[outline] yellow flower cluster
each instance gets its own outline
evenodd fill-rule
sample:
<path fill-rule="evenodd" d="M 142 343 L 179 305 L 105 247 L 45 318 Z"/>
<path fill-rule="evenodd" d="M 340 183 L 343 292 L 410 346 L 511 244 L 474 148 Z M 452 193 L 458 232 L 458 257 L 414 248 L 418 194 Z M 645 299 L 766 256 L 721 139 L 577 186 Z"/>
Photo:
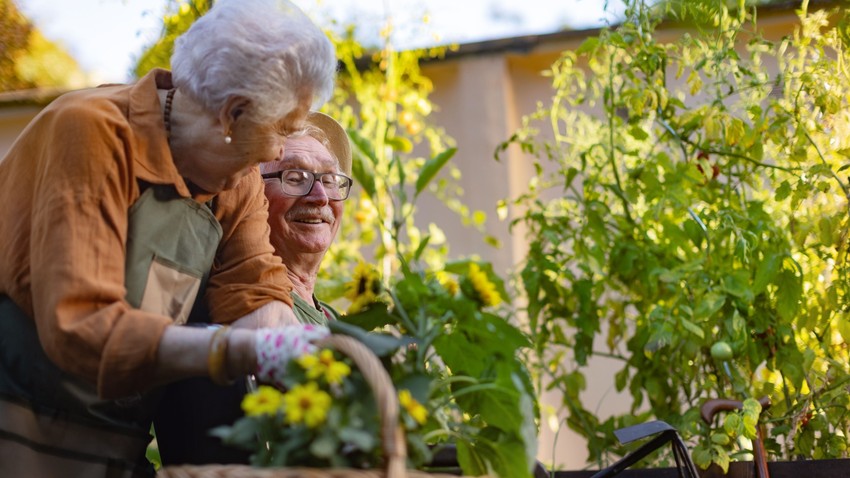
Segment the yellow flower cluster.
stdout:
<path fill-rule="evenodd" d="M 398 392 L 399 403 L 415 421 L 421 425 L 424 424 L 427 419 L 428 413 L 425 407 L 415 399 L 412 396 L 409 390 L 403 389 Z"/>
<path fill-rule="evenodd" d="M 495 286 L 489 279 L 486 273 L 475 263 L 471 263 L 469 271 L 469 280 L 477 294 L 480 301 L 484 306 L 495 306 L 502 302 L 502 298 Z"/>
<path fill-rule="evenodd" d="M 323 349 L 317 354 L 307 354 L 303 355 L 297 359 L 298 364 L 305 370 L 308 378 L 314 380 L 323 376 L 327 383 L 334 384 L 340 384 L 344 378 L 351 374 L 351 370 L 349 365 L 343 362 L 335 360 L 332 350 L 328 349 Z"/>
<path fill-rule="evenodd" d="M 297 358 L 296 362 L 305 370 L 307 378 L 313 381 L 295 386 L 284 394 L 272 386 L 261 385 L 257 391 L 247 394 L 242 401 L 241 407 L 247 416 L 274 416 L 282 412 L 285 423 L 292 424 L 303 424 L 310 428 L 314 428 L 324 423 L 332 403 L 332 396 L 320 388 L 314 380 L 323 379 L 330 384 L 339 384 L 352 372 L 349 365 L 335 359 L 332 350 L 324 349 L 315 354 L 306 354 Z"/>
<path fill-rule="evenodd" d="M 282 413 L 286 423 L 293 424 L 304 424 L 309 428 L 314 428 L 324 423 L 332 402 L 331 396 L 319 388 L 315 382 L 310 382 L 304 385 L 297 385 L 287 392 L 283 393 L 271 386 L 261 385 L 258 390 L 245 395 L 240 406 L 247 416 L 275 416 Z"/>

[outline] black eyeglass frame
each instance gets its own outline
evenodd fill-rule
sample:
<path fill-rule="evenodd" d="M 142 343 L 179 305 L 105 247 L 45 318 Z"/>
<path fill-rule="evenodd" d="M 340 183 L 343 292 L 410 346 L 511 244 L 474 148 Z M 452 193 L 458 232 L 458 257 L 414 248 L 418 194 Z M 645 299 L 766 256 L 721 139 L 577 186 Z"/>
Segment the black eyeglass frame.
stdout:
<path fill-rule="evenodd" d="M 343 201 L 348 199 L 353 185 L 353 179 L 344 174 L 328 172 L 320 173 L 297 168 L 291 168 L 269 173 L 260 174 L 263 179 L 276 179 L 280 182 L 283 192 L 289 196 L 294 197 L 303 197 L 309 195 L 315 185 L 315 182 L 325 175 L 331 175 L 345 178 L 348 182 L 345 196 L 341 198 L 332 198 L 328 196 L 329 200 L 336 201 Z M 286 173 L 294 171 L 305 173 L 312 178 L 311 182 L 305 193 L 301 194 L 293 194 L 286 191 L 284 187 L 282 176 Z"/>

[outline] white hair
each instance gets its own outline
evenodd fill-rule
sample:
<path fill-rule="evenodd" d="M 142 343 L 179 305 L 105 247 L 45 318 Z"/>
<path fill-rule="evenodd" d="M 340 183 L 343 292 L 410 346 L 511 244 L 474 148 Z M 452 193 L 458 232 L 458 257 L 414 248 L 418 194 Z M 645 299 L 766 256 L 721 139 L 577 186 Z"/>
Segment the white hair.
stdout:
<path fill-rule="evenodd" d="M 208 12 L 194 23 L 187 32 L 176 39 L 171 62 L 174 85 L 203 105 L 209 112 L 217 112 L 233 94 L 245 97 L 252 102 L 251 118 L 259 123 L 280 120 L 297 106 L 299 98 L 306 93 L 312 93 L 312 109 L 317 109 L 329 99 L 333 91 L 337 63 L 333 45 L 328 38 L 297 6 L 286 0 L 218 0 Z"/>

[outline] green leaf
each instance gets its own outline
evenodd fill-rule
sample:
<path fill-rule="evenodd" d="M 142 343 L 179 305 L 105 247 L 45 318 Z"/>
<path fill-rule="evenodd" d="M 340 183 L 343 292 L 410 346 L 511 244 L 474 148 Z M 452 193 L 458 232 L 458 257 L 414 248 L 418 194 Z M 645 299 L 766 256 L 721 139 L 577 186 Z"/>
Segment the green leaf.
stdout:
<path fill-rule="evenodd" d="M 384 326 L 395 323 L 396 319 L 389 314 L 387 305 L 381 302 L 377 302 L 368 305 L 365 309 L 354 314 L 347 314 L 340 317 L 340 321 L 353 325 L 365 330 L 369 331 L 384 327 Z"/>
<path fill-rule="evenodd" d="M 423 165 L 416 182 L 416 191 L 415 196 L 419 195 L 442 168 L 451 158 L 456 153 L 456 148 L 450 148 L 431 158 Z"/>
<path fill-rule="evenodd" d="M 330 321 L 328 325 L 332 332 L 350 336 L 357 339 L 369 348 L 373 353 L 379 357 L 385 357 L 394 353 L 399 349 L 407 346 L 415 342 L 415 339 L 405 336 L 401 336 L 397 337 L 392 335 L 379 333 L 369 332 L 359 327 L 340 321 Z"/>
<path fill-rule="evenodd" d="M 367 452 L 375 449 L 377 442 L 377 438 L 365 430 L 349 427 L 344 427 L 339 432 L 339 438 L 341 441 L 358 449 Z"/>
<path fill-rule="evenodd" d="M 391 136 L 384 139 L 386 144 L 390 146 L 393 150 L 405 153 L 410 153 L 413 149 L 413 143 L 409 139 L 405 137 L 395 136 Z"/>
<path fill-rule="evenodd" d="M 695 335 L 701 339 L 705 338 L 705 334 L 701 327 L 683 317 L 679 318 L 681 324 L 686 330 Z"/>
<path fill-rule="evenodd" d="M 777 288 L 777 311 L 784 320 L 791 320 L 796 314 L 799 308 L 799 304 L 802 294 L 802 282 L 795 272 L 784 268 L 779 274 L 776 281 Z"/>
<path fill-rule="evenodd" d="M 413 256 L 414 261 L 419 260 L 422 254 L 425 250 L 427 246 L 430 241 L 432 236 L 429 234 L 424 237 L 420 242 Z"/>
<path fill-rule="evenodd" d="M 583 41 L 581 45 L 576 49 L 576 54 L 579 55 L 592 52 L 594 50 L 598 47 L 600 40 L 598 37 L 590 37 Z"/>
<path fill-rule="evenodd" d="M 739 270 L 731 272 L 724 277 L 723 284 L 723 290 L 732 296 L 751 301 L 753 294 L 748 285 L 747 271 Z"/>
<path fill-rule="evenodd" d="M 694 317 L 698 319 L 705 319 L 709 318 L 722 308 L 726 301 L 726 295 L 715 292 L 709 292 L 702 297 L 694 313 Z"/>
<path fill-rule="evenodd" d="M 638 126 L 634 126 L 628 130 L 628 133 L 634 138 L 640 141 L 646 140 L 649 136 L 647 132 L 642 128 Z"/>
<path fill-rule="evenodd" d="M 432 378 L 424 374 L 411 374 L 406 376 L 394 383 L 395 387 L 397 391 L 408 390 L 414 398 L 421 403 L 426 403 L 429 398 L 430 388 L 432 382 Z"/>
<path fill-rule="evenodd" d="M 775 195 L 775 201 L 782 201 L 790 196 L 792 192 L 792 188 L 787 180 L 785 180 L 777 187 Z"/>
<path fill-rule="evenodd" d="M 357 182 L 365 191 L 370 198 L 374 201 L 377 194 L 377 190 L 374 175 L 374 165 L 378 163 L 378 159 L 375 155 L 371 142 L 367 139 L 361 136 L 359 132 L 353 129 L 348 129 L 348 133 L 351 138 L 352 142 L 356 147 L 355 151 L 361 154 L 354 154 L 352 165 L 352 174 Z M 365 157 L 369 161 L 364 160 Z"/>
<path fill-rule="evenodd" d="M 523 443 L 519 440 L 494 429 L 485 428 L 472 440 L 459 440 L 457 443 L 458 461 L 465 475 L 473 476 L 494 475 L 499 478 L 531 478 L 531 468 L 524 458 L 525 452 Z"/>
<path fill-rule="evenodd" d="M 336 437 L 334 437 L 332 433 L 323 433 L 310 443 L 310 451 L 314 456 L 322 458 L 330 458 L 336 454 L 339 443 Z"/>
<path fill-rule="evenodd" d="M 209 433 L 213 436 L 220 438 L 225 444 L 232 445 L 249 450 L 254 450 L 254 444 L 258 443 L 257 436 L 260 427 L 258 421 L 250 417 L 243 417 L 238 420 L 231 426 L 221 426 L 211 429 Z"/>
<path fill-rule="evenodd" d="M 776 254 L 771 254 L 764 260 L 759 263 L 757 268 L 753 286 L 753 293 L 758 294 L 764 292 L 768 284 L 772 283 L 776 280 L 777 274 L 782 261 L 782 257 Z"/>
<path fill-rule="evenodd" d="M 457 456 L 458 462 L 465 475 L 474 476 L 482 476 L 487 475 L 490 471 L 487 466 L 487 459 L 474 447 L 472 443 L 466 440 L 459 440 L 456 444 Z"/>

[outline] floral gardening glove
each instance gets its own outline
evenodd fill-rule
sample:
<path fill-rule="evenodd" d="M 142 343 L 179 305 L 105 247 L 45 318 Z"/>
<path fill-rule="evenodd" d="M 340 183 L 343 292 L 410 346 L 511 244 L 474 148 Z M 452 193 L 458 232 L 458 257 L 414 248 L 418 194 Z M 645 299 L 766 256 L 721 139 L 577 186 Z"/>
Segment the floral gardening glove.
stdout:
<path fill-rule="evenodd" d="M 328 327 L 309 324 L 298 324 L 275 328 L 264 328 L 256 330 L 256 350 L 258 369 L 256 376 L 259 381 L 273 384 L 279 388 L 283 387 L 283 382 L 288 362 L 305 354 L 316 353 L 317 347 L 312 343 L 330 335 Z"/>

